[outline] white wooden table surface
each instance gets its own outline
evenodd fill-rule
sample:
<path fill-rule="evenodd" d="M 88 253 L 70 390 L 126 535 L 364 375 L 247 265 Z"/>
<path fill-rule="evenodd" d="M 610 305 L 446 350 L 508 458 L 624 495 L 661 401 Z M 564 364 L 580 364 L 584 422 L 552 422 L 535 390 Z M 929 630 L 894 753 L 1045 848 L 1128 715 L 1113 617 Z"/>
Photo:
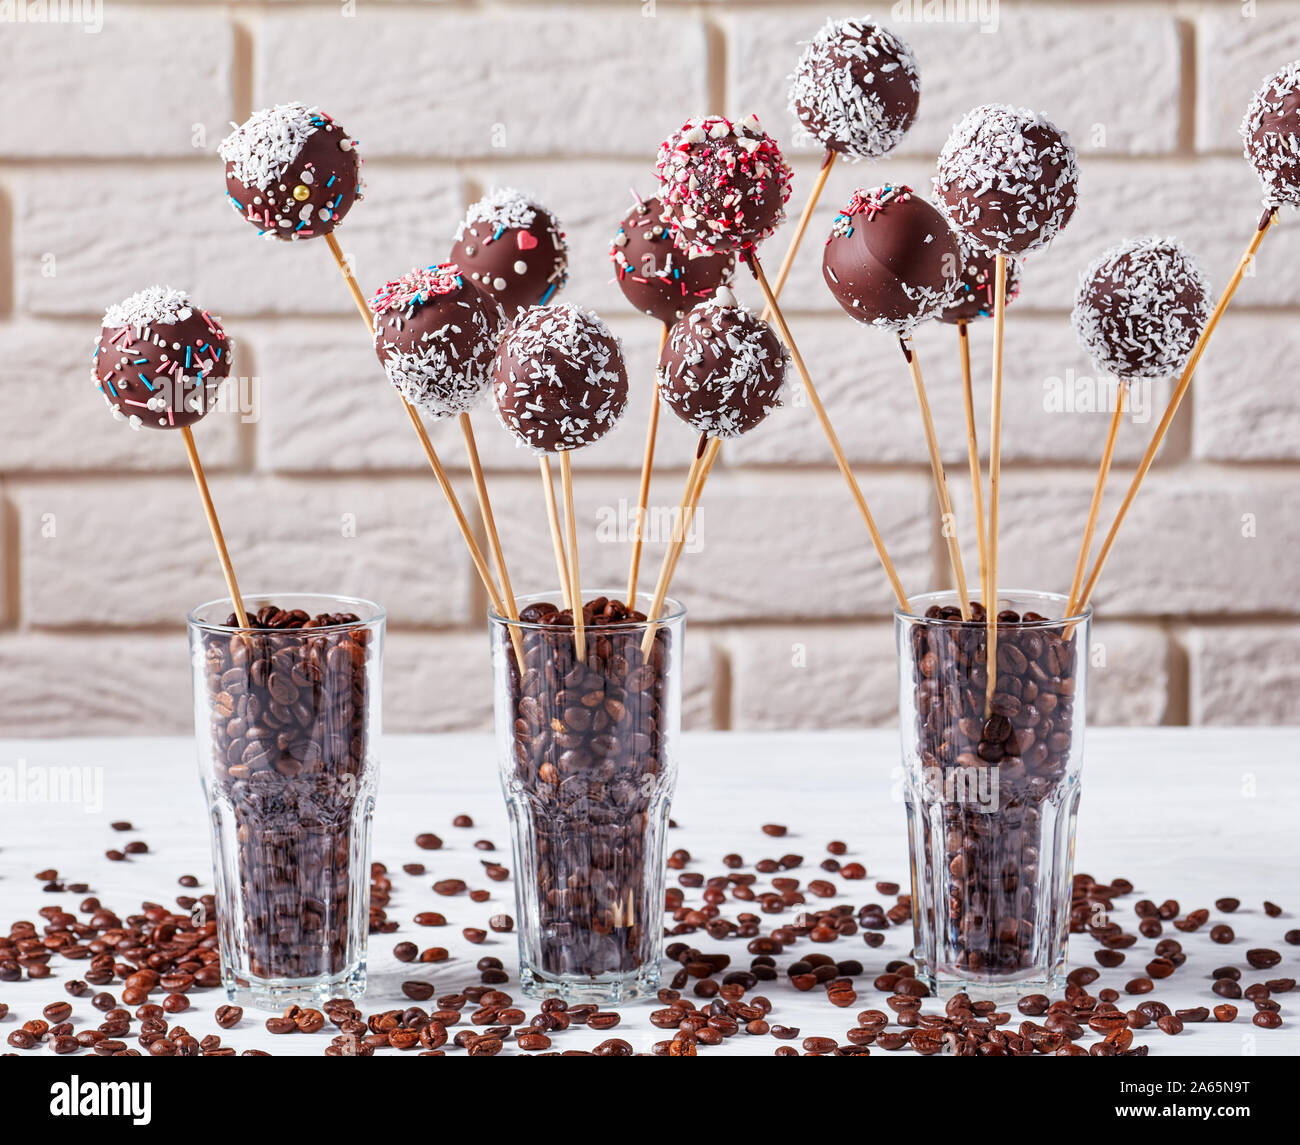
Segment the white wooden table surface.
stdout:
<path fill-rule="evenodd" d="M 1127 877 L 1136 891 L 1116 905 L 1127 930 L 1135 929 L 1131 906 L 1138 898 L 1178 899 L 1184 912 L 1204 906 L 1237 932 L 1233 945 L 1211 944 L 1208 925 L 1194 935 L 1165 930 L 1183 943 L 1188 962 L 1152 995 L 1173 1007 L 1216 1004 L 1207 972 L 1222 963 L 1241 966 L 1243 983 L 1300 974 L 1300 947 L 1285 945 L 1282 934 L 1300 926 L 1300 729 L 1199 729 L 1105 729 L 1089 732 L 1076 866 L 1103 881 Z M 686 847 L 705 876 L 722 873 L 721 856 L 735 850 L 748 862 L 793 851 L 806 856 L 799 878 L 829 877 L 842 893 L 817 903 L 884 901 L 874 890 L 875 879 L 907 883 L 904 811 L 898 797 L 897 733 L 695 734 L 682 737 L 672 847 Z M 404 1005 L 400 982 L 423 976 L 442 994 L 478 982 L 473 963 L 488 953 L 516 968 L 514 936 L 493 934 L 479 947 L 464 942 L 459 931 L 502 911 L 515 915 L 511 885 L 483 879 L 475 839 L 492 839 L 508 865 L 508 840 L 490 736 L 393 736 L 384 740 L 374 851 L 395 880 L 389 916 L 402 924 L 395 935 L 372 937 L 367 1011 Z M 69 804 L 0 804 L 0 927 L 56 902 L 74 910 L 80 895 L 43 893 L 33 873 L 54 866 L 66 881 L 86 882 L 108 907 L 127 913 L 144 900 L 173 902 L 180 874 L 195 874 L 211 890 L 207 834 L 190 739 L 0 740 L 0 771 L 26 765 L 86 765 L 103 769 L 103 807 L 94 812 Z M 775 1004 L 772 1021 L 842 1040 L 858 1009 L 884 1007 L 870 981 L 888 960 L 908 956 L 911 926 L 891 929 L 884 946 L 869 950 L 857 935 L 819 950 L 865 963 L 856 1007 L 838 1011 L 817 991 L 801 995 L 782 980 L 760 985 Z M 1300 994 L 1280 996 L 1285 1026 L 1271 1032 L 1251 1025 L 1252 1003 L 1239 999 L 1237 1022 L 1192 1024 L 1174 1038 L 1149 1027 L 1135 1036 L 1156 1055 L 1299 1054 Z M 64 993 L 71 965 L 55 959 L 55 976 L 37 982 L 0 983 L 0 1000 L 11 1007 L 0 1037 Z M 327 1035 L 269 1036 L 257 1011 L 247 1010 L 242 1025 L 224 1034 L 226 1044 L 283 1053 L 322 1054 Z M 587 1048 L 608 1036 L 622 1037 L 641 1050 L 665 1036 L 645 1020 L 653 1002 L 624 1007 L 622 1025 L 601 1035 L 577 1026 L 556 1038 L 555 1048 Z M 831 839 L 841 839 L 870 872 L 866 882 L 845 882 L 816 869 Z M 400 964 L 390 952 L 400 940 L 449 947 L 453 958 L 441 964 Z M 1092 992 L 1141 974 L 1155 941 L 1140 939 L 1120 968 L 1103 971 Z M 194 1006 L 179 1019 L 198 1036 L 216 1030 L 210 1015 L 225 995 L 209 990 L 192 995 Z M 493 893 L 482 905 L 433 894 L 433 879 L 456 877 Z M 741 1034 L 705 1053 L 771 1055 L 781 1042 Z M 1256 945 L 1280 950 L 1284 962 L 1266 973 L 1249 969 L 1243 954 Z M 686 940 L 706 950 L 727 950 L 738 967 L 749 966 L 743 941 L 713 942 L 702 933 Z M 148 841 L 150 853 L 114 864 L 103 853 L 132 837 Z M 419 929 L 411 920 L 421 910 L 442 911 L 449 926 Z M 77 1026 L 99 1023 L 87 998 L 71 999 Z M 446 843 L 441 851 L 417 850 L 413 837 L 422 830 L 436 832 Z M 1094 942 L 1084 936 L 1074 943 L 1072 963 L 1093 965 Z M 1242 907 L 1226 920 L 1212 906 L 1220 896 L 1237 896 Z M 788 824 L 788 836 L 772 840 L 759 830 L 768 821 Z M 1284 906 L 1282 917 L 1270 920 L 1261 908 L 1266 898 Z M 108 827 L 114 819 L 131 820 L 137 830 L 125 836 Z M 424 862 L 426 877 L 405 876 L 402 863 Z M 473 830 L 450 826 L 459 812 L 474 816 Z M 764 916 L 765 929 L 788 916 Z M 805 942 L 780 962 L 813 948 Z"/>

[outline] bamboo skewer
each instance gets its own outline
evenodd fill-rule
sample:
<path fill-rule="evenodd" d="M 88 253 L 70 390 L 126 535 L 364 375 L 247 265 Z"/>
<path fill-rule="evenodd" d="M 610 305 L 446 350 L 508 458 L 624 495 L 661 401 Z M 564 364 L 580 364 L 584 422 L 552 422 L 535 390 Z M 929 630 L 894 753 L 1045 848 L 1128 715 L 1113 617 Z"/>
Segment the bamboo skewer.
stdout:
<path fill-rule="evenodd" d="M 653 645 L 656 622 L 663 608 L 679 560 L 693 523 L 705 483 L 721 448 L 721 438 L 709 439 L 701 435 L 700 443 L 688 475 L 679 507 L 679 526 L 664 555 L 648 617 L 649 622 L 641 647 L 643 656 L 648 655 Z"/>
<path fill-rule="evenodd" d="M 514 619 L 507 611 L 479 545 L 461 508 L 453 487 L 444 470 L 416 408 L 399 393 L 400 398 L 427 460 L 452 511 L 458 528 L 467 547 L 474 565 L 496 613 L 503 618 Z M 373 315 L 334 234 L 330 232 L 324 237 L 356 306 L 373 339 L 374 331 Z M 511 637 L 519 664 L 523 664 L 522 640 L 516 627 L 511 626 Z"/>
<path fill-rule="evenodd" d="M 981 469 L 975 421 L 968 323 L 963 320 L 958 322 L 959 344 L 968 453 L 978 553 L 981 592 L 985 583 L 987 560 L 987 541 Z"/>
<path fill-rule="evenodd" d="M 828 148 L 817 176 L 812 186 L 773 283 L 772 293 L 775 299 L 779 299 L 796 257 L 816 206 L 824 189 L 837 157 L 837 152 Z M 762 314 L 763 321 L 771 321 L 772 303 L 768 303 Z"/>
<path fill-rule="evenodd" d="M 899 336 L 899 344 L 909 367 L 923 423 L 932 474 L 942 519 L 942 531 L 946 541 L 963 620 L 971 619 L 971 609 L 965 574 L 956 531 L 955 520 L 930 405 L 927 397 L 919 360 L 911 336 Z"/>
<path fill-rule="evenodd" d="M 232 563 L 190 427 L 182 426 L 181 435 L 208 525 L 240 628 L 249 629 L 249 622 Z"/>
<path fill-rule="evenodd" d="M 472 425 L 468 413 L 462 412 L 458 418 L 475 487 L 477 501 L 489 544 L 501 590 L 502 599 L 507 611 L 505 615 L 511 620 L 518 621 L 517 605 L 488 493 Z"/>
<path fill-rule="evenodd" d="M 657 375 L 652 390 L 652 403 L 647 428 L 636 510 L 636 522 L 625 603 L 629 609 L 634 609 L 642 548 L 644 529 L 655 449 L 660 410 Z M 660 356 L 669 335 L 669 326 L 665 322 L 659 344 Z"/>
<path fill-rule="evenodd" d="M 998 531 L 999 525 L 1004 332 L 1006 301 L 1007 265 L 1005 256 L 998 254 L 995 259 L 996 276 L 995 281 L 994 333 L 990 438 L 990 474 L 986 573 L 982 596 L 986 614 L 986 715 L 991 709 L 991 701 L 996 689 L 997 667 L 997 651 Z"/>
<path fill-rule="evenodd" d="M 804 385 L 807 395 L 830 446 L 838 467 L 848 486 L 870 535 L 878 557 L 885 571 L 900 607 L 906 612 L 911 613 L 911 607 L 869 508 L 833 428 L 782 312 L 753 249 L 749 248 L 743 254 L 763 293 L 781 336 L 790 352 L 792 361 Z"/>
<path fill-rule="evenodd" d="M 1099 551 L 1091 572 L 1080 593 L 1076 610 L 1081 611 L 1087 606 L 1120 529 L 1187 392 L 1196 369 L 1209 341 L 1259 249 L 1265 236 L 1277 221 L 1276 208 L 1272 207 L 1265 211 L 1235 270 L 1201 332 L 1184 366 L 1180 378 Z"/>
<path fill-rule="evenodd" d="M 540 474 L 544 488 L 544 497 L 557 573 L 560 584 L 563 601 L 566 608 L 572 608 L 570 574 L 559 517 L 559 512 L 554 489 L 554 481 L 550 465 L 549 455 L 541 454 L 538 458 Z"/>
<path fill-rule="evenodd" d="M 577 660 L 583 663 L 586 659 L 586 646 L 583 609 L 583 598 L 581 588 L 578 544 L 573 492 L 570 450 L 561 451 L 561 479 L 565 513 L 569 554 L 568 559 L 571 608 L 573 619 Z"/>
<path fill-rule="evenodd" d="M 1095 533 L 1105 486 L 1112 463 L 1118 435 L 1122 422 L 1129 384 L 1128 379 L 1120 379 L 1117 391 L 1116 401 L 1100 463 L 1080 549 L 1077 559 L 1066 610 L 1066 617 L 1074 616 Z"/>

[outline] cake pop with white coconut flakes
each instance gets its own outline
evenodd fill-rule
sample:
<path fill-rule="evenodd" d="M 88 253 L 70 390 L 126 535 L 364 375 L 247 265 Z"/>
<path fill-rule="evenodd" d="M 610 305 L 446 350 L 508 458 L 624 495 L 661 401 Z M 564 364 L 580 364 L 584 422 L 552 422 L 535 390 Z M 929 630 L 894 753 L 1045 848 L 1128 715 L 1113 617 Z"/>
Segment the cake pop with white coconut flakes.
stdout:
<path fill-rule="evenodd" d="M 710 437 L 731 438 L 750 431 L 780 405 L 790 363 L 789 353 L 768 324 L 738 304 L 730 289 L 720 288 L 714 299 L 697 307 L 671 327 L 658 364 L 659 394 L 674 413 L 699 433 Z"/>
<path fill-rule="evenodd" d="M 470 207 L 452 243 L 450 258 L 473 283 L 499 301 L 510 319 L 529 306 L 549 304 L 568 278 L 568 251 L 564 234 L 556 217 L 534 198 L 513 188 L 497 188 Z"/>
<path fill-rule="evenodd" d="M 994 255 L 1017 256 L 1045 246 L 1067 225 L 1075 209 L 1079 174 L 1076 153 L 1065 134 L 1043 117 L 1031 111 L 1003 105 L 984 105 L 971 110 L 953 129 L 938 158 L 935 182 L 936 204 L 952 225 L 972 244 Z"/>
<path fill-rule="evenodd" d="M 295 241 L 330 234 L 363 193 L 356 143 L 329 115 L 300 103 L 289 103 L 255 112 L 220 144 L 219 153 L 226 165 L 227 194 L 232 207 L 269 239 Z"/>
<path fill-rule="evenodd" d="M 621 344 L 598 316 L 575 306 L 562 304 L 551 307 L 534 307 L 520 314 L 504 333 L 493 364 L 493 389 L 495 406 L 502 424 L 519 442 L 541 455 L 582 448 L 599 440 L 613 428 L 626 408 L 628 385 Z"/>
<path fill-rule="evenodd" d="M 407 400 L 437 417 L 452 417 L 473 408 L 490 383 L 491 367 L 506 319 L 499 303 L 466 280 L 454 263 L 418 268 L 380 288 L 369 304 L 375 318 L 374 348 L 390 380 Z"/>
<path fill-rule="evenodd" d="M 785 206 L 791 192 L 792 172 L 774 139 L 764 131 L 754 115 L 735 123 L 718 115 L 691 120 L 661 144 L 656 165 L 664 211 L 680 246 L 703 252 L 746 249 L 772 234 L 785 218 Z"/>
<path fill-rule="evenodd" d="M 232 345 L 218 320 L 196 306 L 184 292 L 164 286 L 151 286 L 106 309 L 92 364 L 92 380 L 117 418 L 126 420 L 135 428 L 187 428 L 209 413 L 221 383 L 230 373 Z"/>
<path fill-rule="evenodd" d="M 1080 342 L 1100 371 L 1121 379 L 1166 377 L 1180 372 L 1193 348 L 1209 314 L 1208 284 L 1194 257 L 1174 239 L 1142 237 L 1120 243 L 1094 260 L 1081 277 L 1071 320 Z"/>
<path fill-rule="evenodd" d="M 671 325 L 690 310 L 712 296 L 719 286 L 729 285 L 734 277 L 735 260 L 733 252 L 702 253 L 683 250 L 675 242 L 669 224 L 664 220 L 661 200 L 651 197 L 637 202 L 623 219 L 611 244 L 610 257 L 616 268 L 617 283 L 628 301 L 638 310 Z"/>
<path fill-rule="evenodd" d="M 1246 156 L 1259 177 L 1269 206 L 1284 204 L 1300 205 L 1300 60 L 1285 66 L 1266 79 L 1251 101 L 1240 127 Z"/>
<path fill-rule="evenodd" d="M 868 190 L 858 189 L 834 221 L 824 250 L 823 273 L 829 289 L 846 313 L 863 322 L 900 334 L 942 313 L 953 300 L 960 283 L 961 251 L 959 240 L 937 210 L 905 185 L 887 185 Z"/>
<path fill-rule="evenodd" d="M 919 107 L 920 83 L 916 62 L 908 45 L 888 30 L 868 20 L 829 20 L 805 49 L 790 80 L 789 108 L 796 121 L 796 141 L 815 141 L 849 159 L 878 158 L 894 150 L 914 121 Z"/>

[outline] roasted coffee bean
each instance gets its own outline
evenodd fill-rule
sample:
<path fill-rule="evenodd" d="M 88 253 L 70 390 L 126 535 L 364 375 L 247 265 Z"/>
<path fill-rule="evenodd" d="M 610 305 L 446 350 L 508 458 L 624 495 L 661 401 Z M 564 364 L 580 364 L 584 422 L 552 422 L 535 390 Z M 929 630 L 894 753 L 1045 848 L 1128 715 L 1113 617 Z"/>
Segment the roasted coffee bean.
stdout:
<path fill-rule="evenodd" d="M 1271 918 L 1279 917 L 1283 912 L 1282 907 L 1270 901 L 1265 900 L 1263 904 L 1263 908 L 1266 915 Z"/>
<path fill-rule="evenodd" d="M 1281 954 L 1274 950 L 1265 948 L 1254 948 L 1246 951 L 1246 959 L 1250 966 L 1256 969 L 1270 969 L 1281 961 Z"/>
<path fill-rule="evenodd" d="M 416 925 L 424 927 L 436 927 L 447 925 L 447 920 L 441 913 L 429 911 L 417 913 L 414 919 Z"/>
<path fill-rule="evenodd" d="M 1209 936 L 1213 942 L 1220 944 L 1227 944 L 1232 942 L 1235 938 L 1235 934 L 1232 928 L 1225 924 L 1218 924 L 1211 928 Z"/>
<path fill-rule="evenodd" d="M 224 1029 L 229 1029 L 239 1024 L 243 1016 L 243 1009 L 236 1005 L 225 1004 L 217 1007 L 214 1017 L 217 1024 Z"/>
<path fill-rule="evenodd" d="M 1282 1024 L 1282 1020 L 1280 1014 L 1274 1011 L 1259 1011 L 1253 1016 L 1252 1021 L 1255 1026 L 1265 1029 L 1274 1029 L 1279 1028 Z"/>
<path fill-rule="evenodd" d="M 1184 1026 L 1183 1021 L 1176 1015 L 1168 1014 L 1159 1018 L 1156 1023 L 1159 1029 L 1166 1034 L 1171 1035 L 1176 1035 L 1182 1033 Z"/>
<path fill-rule="evenodd" d="M 1238 1010 L 1236 1006 L 1227 1003 L 1214 1006 L 1213 1012 L 1216 1020 L 1220 1022 L 1230 1022 L 1235 1020 L 1238 1014 Z"/>
<path fill-rule="evenodd" d="M 1240 901 L 1235 898 L 1221 898 L 1215 901 L 1215 908 L 1224 913 L 1231 913 L 1236 911 L 1240 905 Z"/>
<path fill-rule="evenodd" d="M 1203 1022 L 1209 1017 L 1209 1010 L 1204 1007 L 1195 1007 L 1193 1008 L 1185 1008 L 1175 1011 L 1175 1016 L 1185 1022 Z"/>

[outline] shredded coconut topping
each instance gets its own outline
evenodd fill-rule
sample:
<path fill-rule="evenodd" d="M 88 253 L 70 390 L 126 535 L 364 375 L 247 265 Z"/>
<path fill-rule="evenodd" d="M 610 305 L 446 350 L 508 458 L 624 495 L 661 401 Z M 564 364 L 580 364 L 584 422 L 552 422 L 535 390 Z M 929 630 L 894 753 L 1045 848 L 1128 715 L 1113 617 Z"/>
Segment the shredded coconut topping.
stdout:
<path fill-rule="evenodd" d="M 658 370 L 659 392 L 666 404 L 697 431 L 711 437 L 735 438 L 758 424 L 774 409 L 781 406 L 791 360 L 787 349 L 762 320 L 737 304 L 730 290 L 721 287 L 714 300 L 702 304 L 672 326 L 669 341 Z"/>
<path fill-rule="evenodd" d="M 101 323 L 103 329 L 138 328 L 156 325 L 172 325 L 191 316 L 194 311 L 194 305 L 186 293 L 166 286 L 155 285 L 138 292 L 126 299 L 107 308 Z M 215 337 L 224 336 L 215 320 L 210 320 L 215 327 Z"/>
<path fill-rule="evenodd" d="M 468 209 L 462 229 L 467 225 L 486 223 L 494 227 L 512 229 L 526 229 L 532 226 L 538 212 L 539 206 L 535 199 L 526 193 L 510 187 L 502 187 L 493 189 Z"/>
<path fill-rule="evenodd" d="M 934 181 L 938 206 L 952 225 L 978 247 L 1002 255 L 1020 254 L 1047 245 L 1067 223 L 1073 211 L 1079 174 L 1076 153 L 1065 135 L 1040 114 L 1004 105 L 985 105 L 972 109 L 953 129 L 939 156 Z"/>
<path fill-rule="evenodd" d="M 219 156 L 231 166 L 231 173 L 245 185 L 265 191 L 290 169 L 309 137 L 333 120 L 316 108 L 293 102 L 255 112 L 220 144 Z"/>
<path fill-rule="evenodd" d="M 834 148 L 852 160 L 881 157 L 895 148 L 911 126 L 915 101 L 905 110 L 883 95 L 880 79 L 901 71 L 915 93 L 919 93 L 919 73 L 910 46 L 888 30 L 868 20 L 829 20 L 805 49 L 791 77 L 788 106 L 795 119 L 795 138 L 798 143 L 818 142 Z"/>
<path fill-rule="evenodd" d="M 1300 205 L 1300 60 L 1285 66 L 1267 78 L 1250 102 L 1240 127 L 1245 156 L 1253 166 L 1263 186 L 1265 206 L 1273 207 L 1285 203 Z"/>
<path fill-rule="evenodd" d="M 620 341 L 596 314 L 568 304 L 530 307 L 507 328 L 493 364 L 495 408 L 504 427 L 524 445 L 538 453 L 562 452 L 594 443 L 612 429 L 626 408 L 627 380 Z"/>
<path fill-rule="evenodd" d="M 1079 340 L 1098 369 L 1121 379 L 1166 377 L 1180 371 L 1195 344 L 1208 315 L 1208 284 L 1196 259 L 1173 238 L 1139 237 L 1120 243 L 1096 258 L 1081 275 L 1071 319 Z"/>

